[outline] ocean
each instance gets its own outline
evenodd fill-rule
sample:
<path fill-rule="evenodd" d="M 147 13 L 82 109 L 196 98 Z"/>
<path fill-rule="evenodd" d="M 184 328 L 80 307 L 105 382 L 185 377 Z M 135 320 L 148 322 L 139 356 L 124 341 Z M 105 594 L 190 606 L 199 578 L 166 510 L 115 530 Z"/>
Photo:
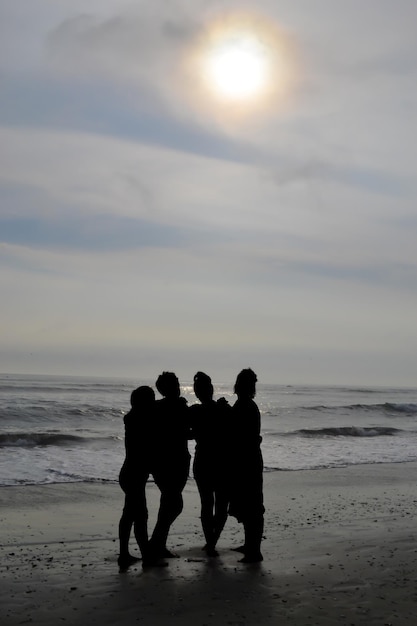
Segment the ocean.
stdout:
<path fill-rule="evenodd" d="M 0 378 L 0 486 L 75 482 L 116 482 L 124 457 L 124 432 L 123 417 L 130 407 L 130 393 L 137 385 L 153 383 L 145 380 L 2 374 Z M 256 400 L 262 415 L 262 443 L 265 471 L 291 471 L 341 467 L 351 465 L 388 463 L 403 463 L 417 460 L 417 389 L 331 386 L 272 385 L 258 384 Z M 235 400 L 231 384 L 215 384 L 215 398 L 223 396 L 232 404 Z M 183 384 L 180 389 L 190 405 L 196 401 L 191 384 Z M 190 442 L 190 453 L 195 448 Z"/>

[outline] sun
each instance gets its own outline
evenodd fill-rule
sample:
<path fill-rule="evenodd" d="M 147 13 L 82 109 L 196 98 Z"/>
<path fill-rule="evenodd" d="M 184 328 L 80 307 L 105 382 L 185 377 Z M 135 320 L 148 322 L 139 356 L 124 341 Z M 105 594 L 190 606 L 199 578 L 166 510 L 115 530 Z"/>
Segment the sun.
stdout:
<path fill-rule="evenodd" d="M 238 101 L 251 100 L 262 95 L 267 88 L 271 77 L 271 60 L 268 56 L 268 50 L 257 37 L 251 33 L 237 31 L 219 37 L 207 51 L 203 64 L 204 71 L 208 86 L 218 96 L 225 99 Z"/>
<path fill-rule="evenodd" d="M 230 14 L 221 16 L 208 22 L 199 37 L 193 50 L 191 75 L 195 76 L 194 92 L 199 85 L 203 99 L 203 104 L 207 107 L 209 103 L 222 105 L 223 113 L 232 112 L 240 115 L 267 108 L 272 102 L 275 108 L 279 96 L 282 103 L 290 91 L 294 70 L 294 57 L 289 38 L 278 25 L 262 16 L 251 14 Z"/>

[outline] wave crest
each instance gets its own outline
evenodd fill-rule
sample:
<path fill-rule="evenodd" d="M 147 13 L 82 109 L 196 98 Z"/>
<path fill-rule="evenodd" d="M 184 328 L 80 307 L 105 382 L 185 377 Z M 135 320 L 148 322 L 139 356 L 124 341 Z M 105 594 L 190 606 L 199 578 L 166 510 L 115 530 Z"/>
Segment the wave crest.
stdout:
<path fill-rule="evenodd" d="M 334 411 L 342 409 L 347 411 L 351 411 L 382 412 L 393 414 L 394 413 L 413 415 L 417 415 L 417 403 L 388 403 L 376 404 L 355 404 L 339 406 L 324 405 L 306 406 L 302 407 L 304 410 L 321 412 L 319 411 Z"/>
<path fill-rule="evenodd" d="M 81 444 L 86 440 L 82 437 L 68 434 L 42 433 L 9 433 L 5 434 L 0 434 L 0 447 L 25 447 L 48 446 L 57 446 L 71 444 Z"/>
<path fill-rule="evenodd" d="M 395 435 L 401 432 L 402 430 L 391 427 L 364 427 L 348 426 L 346 427 L 330 427 L 315 429 L 301 429 L 295 432 L 296 434 L 300 434 L 306 437 L 366 437 L 389 436 Z"/>

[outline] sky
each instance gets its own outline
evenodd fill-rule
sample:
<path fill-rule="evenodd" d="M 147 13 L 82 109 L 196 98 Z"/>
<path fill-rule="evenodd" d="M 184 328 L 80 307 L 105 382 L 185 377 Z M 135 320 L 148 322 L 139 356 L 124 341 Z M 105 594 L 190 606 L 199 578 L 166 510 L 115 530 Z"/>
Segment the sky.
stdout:
<path fill-rule="evenodd" d="M 0 372 L 154 378 L 163 370 L 175 371 L 181 380 L 190 381 L 197 370 L 204 370 L 217 382 L 233 381 L 240 368 L 253 367 L 262 383 L 415 386 L 417 366 L 417 183 L 415 173 L 417 158 L 417 3 L 413 0 L 281 0 L 213 1 L 187 0 L 70 0 L 0 0 Z M 235 24 L 251 29 L 268 57 L 270 76 L 264 93 L 248 102 L 224 97 L 209 83 L 203 68 L 214 36 Z"/>

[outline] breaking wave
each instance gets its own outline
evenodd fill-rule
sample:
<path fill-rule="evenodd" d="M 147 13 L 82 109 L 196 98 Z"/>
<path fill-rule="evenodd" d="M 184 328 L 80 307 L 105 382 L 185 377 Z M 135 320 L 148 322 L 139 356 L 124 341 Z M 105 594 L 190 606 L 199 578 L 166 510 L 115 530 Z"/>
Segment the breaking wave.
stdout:
<path fill-rule="evenodd" d="M 34 447 L 80 445 L 98 439 L 96 438 L 88 438 L 80 436 L 62 433 L 35 433 L 12 433 L 0 434 L 0 448 L 15 447 L 29 448 Z M 108 439 L 106 436 L 104 439 Z"/>
<path fill-rule="evenodd" d="M 396 435 L 404 431 L 391 427 L 364 427 L 348 426 L 346 427 L 329 427 L 314 429 L 299 429 L 295 434 L 301 435 L 307 437 L 367 437 L 390 436 Z"/>

